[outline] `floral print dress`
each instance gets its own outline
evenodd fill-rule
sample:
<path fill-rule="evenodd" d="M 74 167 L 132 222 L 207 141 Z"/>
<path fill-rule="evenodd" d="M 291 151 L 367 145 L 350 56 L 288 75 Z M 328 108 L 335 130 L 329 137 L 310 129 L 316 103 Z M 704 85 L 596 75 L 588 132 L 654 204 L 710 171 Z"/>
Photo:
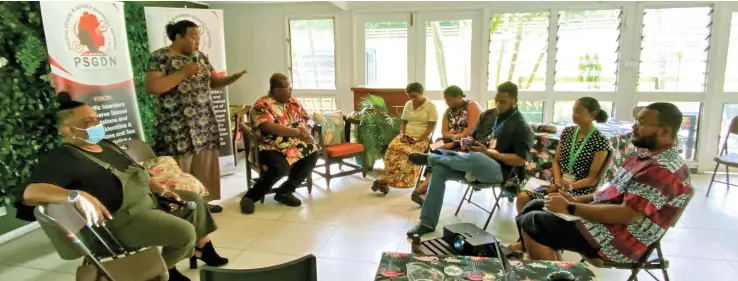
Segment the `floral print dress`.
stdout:
<path fill-rule="evenodd" d="M 211 72 L 213 68 L 206 56 L 198 51 L 198 55 L 187 56 L 174 54 L 167 46 L 151 53 L 147 72 L 160 72 L 165 75 L 169 75 L 178 71 L 186 65 L 196 61 L 200 63 L 201 67 L 200 73 L 184 80 L 178 85 L 167 92 L 157 96 L 155 104 L 153 138 L 155 142 L 154 149 L 158 155 L 181 156 L 200 152 L 206 150 L 219 148 L 219 132 L 210 92 Z"/>
<path fill-rule="evenodd" d="M 449 131 L 453 134 L 458 134 L 464 131 L 468 126 L 468 106 L 469 102 L 468 100 L 464 100 L 459 108 L 455 110 L 451 108 L 448 108 L 445 115 L 448 121 L 447 123 Z"/>

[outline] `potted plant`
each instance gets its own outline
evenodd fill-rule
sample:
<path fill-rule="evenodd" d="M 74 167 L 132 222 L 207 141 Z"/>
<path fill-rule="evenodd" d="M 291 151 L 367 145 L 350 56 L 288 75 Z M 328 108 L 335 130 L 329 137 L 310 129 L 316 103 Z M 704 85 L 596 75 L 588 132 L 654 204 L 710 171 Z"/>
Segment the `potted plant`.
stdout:
<path fill-rule="evenodd" d="M 374 164 L 379 158 L 383 158 L 385 152 L 390 142 L 400 133 L 400 117 L 390 115 L 386 104 L 383 98 L 375 95 L 368 94 L 361 99 L 360 104 L 360 109 L 351 116 L 360 120 L 360 124 L 358 128 L 360 135 L 359 143 L 363 144 L 366 152 L 366 158 L 359 156 L 356 157 L 355 161 L 366 167 L 367 165 L 371 170 Z"/>

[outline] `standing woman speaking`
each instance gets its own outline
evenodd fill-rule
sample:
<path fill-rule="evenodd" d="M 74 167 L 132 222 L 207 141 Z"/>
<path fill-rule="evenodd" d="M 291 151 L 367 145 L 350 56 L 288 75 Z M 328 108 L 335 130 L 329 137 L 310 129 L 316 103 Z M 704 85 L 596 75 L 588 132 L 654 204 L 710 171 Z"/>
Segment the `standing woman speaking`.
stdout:
<path fill-rule="evenodd" d="M 156 97 L 155 110 L 155 119 L 153 137 L 155 142 L 154 149 L 157 155 L 168 155 L 174 157 L 183 171 L 193 175 L 218 197 L 220 196 L 219 144 L 219 132 L 210 92 L 212 88 L 225 87 L 236 81 L 245 74 L 245 70 L 227 77 L 218 77 L 207 57 L 199 51 L 200 29 L 193 21 L 183 20 L 178 22 L 166 24 L 166 33 L 172 45 L 154 51 L 150 55 L 145 82 L 147 91 Z"/>

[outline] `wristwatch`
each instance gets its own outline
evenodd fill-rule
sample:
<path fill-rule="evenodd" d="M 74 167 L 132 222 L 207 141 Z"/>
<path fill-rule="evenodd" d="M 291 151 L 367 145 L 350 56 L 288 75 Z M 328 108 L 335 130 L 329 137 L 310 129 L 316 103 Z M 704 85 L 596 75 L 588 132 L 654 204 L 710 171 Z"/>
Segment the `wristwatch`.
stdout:
<path fill-rule="evenodd" d="M 576 204 L 572 203 L 569 203 L 567 206 L 567 211 L 570 215 L 574 215 L 576 211 Z"/>
<path fill-rule="evenodd" d="M 78 191 L 74 190 L 69 190 L 68 193 L 67 197 L 68 201 L 69 204 L 73 204 L 79 199 L 80 195 Z"/>

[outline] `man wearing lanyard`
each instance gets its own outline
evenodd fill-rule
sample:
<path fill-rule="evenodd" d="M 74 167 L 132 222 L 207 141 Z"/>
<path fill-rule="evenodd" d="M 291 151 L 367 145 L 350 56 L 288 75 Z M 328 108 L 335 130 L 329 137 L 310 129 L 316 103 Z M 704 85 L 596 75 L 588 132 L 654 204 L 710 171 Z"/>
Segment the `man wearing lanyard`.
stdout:
<path fill-rule="evenodd" d="M 410 154 L 410 161 L 416 164 L 432 166 L 433 170 L 426 199 L 423 203 L 420 219 L 420 223 L 407 232 L 407 236 L 422 235 L 435 231 L 442 207 L 446 181 L 466 178 L 467 180 L 493 184 L 502 183 L 510 173 L 514 166 L 523 166 L 533 143 L 533 132 L 521 113 L 517 110 L 518 87 L 509 81 L 498 85 L 495 100 L 496 108 L 483 113 L 474 132 L 470 138 L 464 139 L 460 142 L 462 151 L 441 150 L 436 154 Z"/>

